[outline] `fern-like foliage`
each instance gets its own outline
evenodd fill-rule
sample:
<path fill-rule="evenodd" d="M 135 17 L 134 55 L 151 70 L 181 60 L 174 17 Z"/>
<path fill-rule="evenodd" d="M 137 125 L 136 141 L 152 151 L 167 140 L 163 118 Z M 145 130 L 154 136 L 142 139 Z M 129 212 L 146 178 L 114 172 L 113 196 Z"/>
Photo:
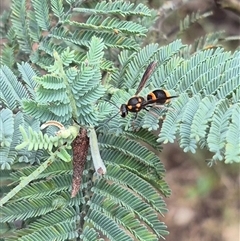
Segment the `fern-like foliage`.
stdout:
<path fill-rule="evenodd" d="M 134 82 L 126 81 L 129 79 L 138 82 L 143 72 L 141 64 L 142 59 L 149 62 L 154 60 L 159 62 L 158 67 L 153 74 L 141 95 L 145 95 L 155 89 L 167 89 L 173 95 L 179 95 L 179 97 L 172 100 L 172 103 L 164 120 L 159 136 L 158 141 L 163 143 L 172 142 L 178 137 L 180 145 L 186 152 L 190 151 L 194 153 L 199 145 L 202 148 L 207 148 L 214 153 L 213 160 L 224 160 L 228 163 L 240 161 L 240 154 L 238 146 L 239 144 L 239 134 L 229 137 L 231 128 L 235 128 L 235 133 L 239 133 L 239 126 L 235 126 L 236 121 L 235 117 L 239 111 L 239 100 L 235 96 L 239 94 L 240 82 L 239 83 L 240 71 L 239 58 L 240 54 L 239 50 L 232 54 L 221 48 L 211 49 L 196 52 L 189 59 L 185 59 L 182 54 L 184 46 L 178 40 L 168 46 L 158 48 L 154 45 L 147 46 L 137 54 L 129 57 L 132 61 L 129 65 L 114 75 L 113 84 L 121 79 L 128 85 L 128 88 L 136 88 Z M 123 131 L 122 126 L 128 126 L 127 129 L 132 130 L 141 127 L 151 130 L 159 129 L 158 118 L 155 116 L 165 116 L 167 108 L 153 108 L 145 114 L 143 110 L 134 122 L 135 127 L 131 126 L 132 119 L 131 115 L 124 119 L 117 117 L 109 122 L 109 127 L 111 131 L 119 133 Z M 115 104 L 124 103 L 135 93 L 130 89 L 129 94 L 120 90 L 113 95 L 112 100 Z M 231 147 L 231 155 L 227 154 L 230 145 L 225 136 L 228 136 L 232 143 L 237 143 L 234 151 Z M 222 110 L 221 103 L 226 103 L 225 110 Z M 163 55 L 164 49 L 167 50 L 169 55 Z M 224 133 L 219 129 L 217 128 L 224 128 Z M 211 132 L 212 139 L 208 138 Z M 216 142 L 214 146 L 212 137 Z M 225 111 L 227 115 L 224 120 Z M 218 118 L 214 118 L 217 114 Z"/>
<path fill-rule="evenodd" d="M 177 138 L 184 151 L 195 151 L 197 147 L 206 148 L 213 152 L 213 160 L 224 160 L 228 163 L 239 162 L 239 110 L 240 86 L 239 82 L 240 70 L 239 62 L 240 52 L 230 53 L 221 48 L 207 49 L 192 53 L 192 49 L 178 40 L 161 47 L 156 44 L 150 44 L 140 49 L 139 41 L 147 32 L 146 26 L 139 19 L 151 17 L 151 11 L 143 4 L 134 4 L 124 1 L 61 1 L 57 0 L 47 1 L 33 0 L 28 7 L 25 0 L 13 1 L 11 14 L 12 26 L 6 34 L 8 42 L 4 49 L 1 62 L 0 93 L 1 108 L 0 115 L 0 151 L 1 169 L 9 169 L 8 184 L 11 188 L 0 201 L 2 222 L 9 223 L 9 230 L 3 238 L 7 240 L 122 240 L 158 240 L 163 238 L 168 232 L 160 217 L 167 211 L 163 196 L 170 196 L 170 190 L 164 179 L 165 170 L 157 155 L 151 149 L 161 150 L 161 143 L 172 142 Z M 78 133 L 80 127 L 92 131 L 96 129 L 97 136 L 90 135 L 91 148 L 96 147 L 100 149 L 101 158 L 106 166 L 104 172 L 96 174 L 93 165 L 94 156 L 89 152 L 81 178 L 81 189 L 75 197 L 71 199 L 72 165 L 72 144 Z M 146 83 L 140 95 L 144 97 L 154 89 L 167 89 L 171 95 L 179 96 L 168 105 L 162 108 L 155 106 L 148 106 L 149 112 L 140 111 L 136 119 L 131 113 L 124 119 L 118 114 L 120 105 L 126 103 L 135 93 L 143 73 L 151 61 L 157 61 L 157 67 Z M 156 136 L 150 131 L 159 129 L 159 118 L 163 119 L 160 135 Z M 15 220 L 22 220 L 22 227 L 16 231 L 10 228 L 15 226 Z M 204 39 L 199 45 L 204 46 Z"/>
<path fill-rule="evenodd" d="M 100 60 L 103 55 L 103 42 L 98 39 L 93 37 L 92 42 L 91 40 L 89 51 L 87 54 L 87 64 L 82 63 L 79 69 L 74 67 L 68 68 L 68 66 L 72 63 L 74 56 L 74 52 L 69 50 L 69 47 L 59 56 L 56 52 L 54 53 L 55 61 L 52 66 L 49 66 L 48 69 L 51 74 L 36 78 L 35 79 L 38 84 L 35 100 L 23 100 L 23 106 L 26 112 L 30 115 L 32 115 L 44 122 L 48 120 L 57 120 L 63 123 L 69 123 L 73 116 L 77 121 L 83 125 L 87 123 L 91 125 L 96 125 L 97 117 L 93 107 L 94 106 L 88 103 L 93 103 L 104 94 L 104 88 L 99 83 L 101 78 L 100 67 Z M 67 67 L 66 71 L 63 70 Z"/>
<path fill-rule="evenodd" d="M 188 15 L 181 21 L 180 22 L 180 33 L 185 30 L 189 28 L 189 27 L 195 23 L 196 23 L 200 20 L 208 17 L 212 15 L 212 12 L 207 12 L 202 14 L 199 12 L 195 13 L 190 14 L 192 15 Z"/>
<path fill-rule="evenodd" d="M 66 4 L 62 1 L 55 0 L 50 2 L 37 0 L 32 1 L 32 5 L 27 9 L 25 0 L 20 1 L 13 1 L 12 8 L 13 35 L 9 33 L 6 37 L 12 42 L 15 41 L 20 47 L 23 52 L 27 54 L 31 54 L 31 60 L 42 67 L 47 66 L 46 61 L 52 61 L 49 57 L 57 47 L 66 47 L 65 44 L 73 46 L 84 53 L 86 45 L 88 47 L 93 35 L 101 38 L 106 46 L 118 48 L 127 48 L 133 50 L 139 48 L 139 44 L 134 40 L 134 36 L 145 36 L 148 29 L 135 21 L 125 21 L 118 16 L 128 17 L 126 16 L 139 17 L 151 17 L 151 12 L 144 4 L 135 5 L 129 2 L 121 1 L 116 1 L 112 2 L 102 1 L 91 8 L 86 8 L 82 2 L 80 6 L 74 1 L 70 1 Z M 86 21 L 79 21 L 82 17 Z M 45 48 L 41 47 L 45 42 Z M 6 59 L 3 63 L 7 64 Z"/>
<path fill-rule="evenodd" d="M 154 147 L 159 148 L 155 137 L 145 130 L 116 137 L 115 134 L 97 132 L 101 156 L 108 170 L 103 178 L 95 177 L 90 155 L 87 159 L 81 182 L 80 192 L 72 199 L 69 190 L 72 181 L 71 144 L 78 130 L 74 122 L 87 128 L 101 127 L 101 121 L 105 121 L 113 110 L 113 106 L 107 102 L 97 102 L 105 94 L 108 84 L 104 87 L 101 81 L 101 70 L 113 72 L 114 68 L 112 62 L 104 58 L 105 48 L 127 49 L 132 52 L 140 47 L 134 38 L 146 36 L 147 28 L 136 21 L 126 21 L 121 18 L 131 17 L 134 19 L 151 16 L 149 9 L 142 4 L 136 5 L 122 1 L 107 2 L 103 0 L 90 9 L 71 1 L 50 1 L 52 2 L 36 0 L 26 10 L 26 1 L 13 1 L 11 16 L 13 20 L 13 26 L 6 35 L 9 42 L 3 53 L 1 83 L 1 104 L 4 108 L 1 112 L 1 157 L 1 169 L 11 169 L 16 162 L 36 164 L 31 167 L 25 164 L 11 173 L 12 190 L 2 198 L 0 204 L 5 206 L 1 209 L 2 221 L 13 225 L 16 219 L 27 223 L 17 231 L 7 233 L 5 240 L 69 240 L 77 238 L 84 240 L 102 240 L 106 238 L 113 240 L 158 240 L 167 234 L 166 225 L 159 220 L 159 215 L 167 211 L 162 197 L 170 194 L 169 188 L 164 180 L 164 167 L 154 153 L 139 144 L 138 140 L 144 141 Z M 77 12 L 84 16 L 85 21 L 71 18 Z M 16 53 L 21 50 L 21 60 Z M 133 80 L 136 86 L 137 82 L 136 76 Z M 20 63 L 24 59 L 30 61 Z M 55 123 L 58 128 L 54 128 Z"/>
<path fill-rule="evenodd" d="M 1 144 L 0 148 L 1 162 L 1 169 L 11 169 L 11 165 L 17 160 L 20 162 L 31 162 L 29 163 L 39 162 L 43 154 L 41 150 L 35 150 L 29 151 L 25 148 L 18 152 L 16 150 L 17 145 L 19 144 L 22 139 L 22 135 L 19 129 L 19 125 L 25 126 L 27 128 L 32 126 L 35 130 L 39 129 L 39 121 L 28 117 L 19 111 L 16 115 L 9 109 L 3 109 L 0 111 L 1 121 L 1 126 L 0 124 L 1 132 L 1 136 L 0 140 Z"/>
<path fill-rule="evenodd" d="M 15 234 L 7 240 L 13 240 L 18 236 L 23 236 L 28 240 L 34 239 L 42 232 L 47 234 L 49 230 L 55 230 L 53 231 L 56 236 L 61 235 L 67 239 L 71 237 L 77 237 L 76 226 L 76 222 L 78 217 L 77 213 L 72 213 L 73 208 L 79 208 L 83 212 L 86 207 L 87 214 L 85 218 L 86 227 L 82 230 L 81 235 L 82 239 L 90 235 L 87 231 L 92 224 L 102 235 L 115 240 L 131 240 L 131 234 L 140 240 L 144 240 L 148 239 L 157 240 L 167 233 L 165 224 L 160 222 L 158 215 L 166 212 L 166 207 L 165 203 L 162 199 L 161 194 L 165 195 L 169 195 L 169 190 L 166 183 L 163 179 L 164 168 L 155 154 L 144 148 L 138 142 L 128 140 L 124 137 L 120 137 L 101 135 L 99 139 L 101 150 L 101 155 L 107 166 L 107 172 L 104 178 L 96 179 L 93 183 L 89 182 L 91 161 L 87 161 L 86 171 L 83 176 L 82 181 L 82 190 L 75 198 L 71 199 L 69 191 L 69 187 L 71 184 L 72 166 L 67 164 L 63 165 L 57 161 L 53 162 L 49 169 L 45 169 L 40 175 L 35 177 L 35 182 L 21 190 L 14 196 L 14 200 L 2 208 L 2 214 L 3 222 L 9 222 L 19 219 L 25 219 L 42 215 L 42 218 L 38 218 L 36 222 L 31 224 L 41 229 L 28 228 L 15 233 Z M 85 198 L 83 193 L 88 190 L 89 184 L 93 185 L 91 201 L 88 202 L 88 209 L 85 204 Z M 36 172 L 28 168 L 21 170 L 13 176 L 17 180 L 21 176 Z M 69 225 L 62 234 L 57 234 L 55 228 L 66 223 Z M 66 215 L 71 213 L 70 217 L 72 221 L 68 218 L 59 220 L 58 218 Z M 18 208 L 13 211 L 13 207 L 18 203 Z M 52 176 L 43 181 L 42 178 Z M 30 205 L 28 200 L 32 200 Z M 141 147 L 141 153 L 138 152 Z M 51 173 L 55 173 L 53 177 Z"/>

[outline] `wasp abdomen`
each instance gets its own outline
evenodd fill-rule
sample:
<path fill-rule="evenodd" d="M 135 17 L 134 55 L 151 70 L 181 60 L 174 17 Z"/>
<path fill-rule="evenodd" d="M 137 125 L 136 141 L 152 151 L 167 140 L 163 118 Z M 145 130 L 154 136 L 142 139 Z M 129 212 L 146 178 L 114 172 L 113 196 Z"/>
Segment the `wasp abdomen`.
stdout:
<path fill-rule="evenodd" d="M 170 101 L 170 97 L 171 97 L 168 91 L 164 90 L 154 90 L 154 91 L 150 93 L 147 95 L 147 99 L 148 101 L 151 100 L 155 103 L 160 104 L 165 104 Z"/>

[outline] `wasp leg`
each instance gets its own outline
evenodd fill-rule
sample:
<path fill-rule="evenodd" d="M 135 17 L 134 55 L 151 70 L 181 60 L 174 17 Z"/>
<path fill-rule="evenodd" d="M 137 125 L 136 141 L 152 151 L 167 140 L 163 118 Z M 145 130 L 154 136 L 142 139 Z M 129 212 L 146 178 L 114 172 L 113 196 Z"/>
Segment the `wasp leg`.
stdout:
<path fill-rule="evenodd" d="M 161 105 L 157 104 L 152 107 L 157 108 L 168 110 L 173 111 L 175 110 L 172 108 L 167 107 L 163 105 Z"/>
<path fill-rule="evenodd" d="M 143 109 L 147 111 L 149 111 L 149 108 L 148 110 L 145 106 Z M 147 106 L 151 108 L 153 106 Z"/>
<path fill-rule="evenodd" d="M 172 108 L 170 108 L 163 105 L 157 104 L 156 104 L 152 106 L 152 108 L 156 108 L 169 111 L 176 111 Z M 158 115 L 154 112 L 150 110 L 151 115 L 152 115 L 159 119 L 165 119 L 163 117 Z"/>
<path fill-rule="evenodd" d="M 131 123 L 132 130 L 135 131 L 138 129 L 135 127 L 135 122 L 137 118 L 138 114 L 138 112 L 136 112 L 134 117 Z"/>

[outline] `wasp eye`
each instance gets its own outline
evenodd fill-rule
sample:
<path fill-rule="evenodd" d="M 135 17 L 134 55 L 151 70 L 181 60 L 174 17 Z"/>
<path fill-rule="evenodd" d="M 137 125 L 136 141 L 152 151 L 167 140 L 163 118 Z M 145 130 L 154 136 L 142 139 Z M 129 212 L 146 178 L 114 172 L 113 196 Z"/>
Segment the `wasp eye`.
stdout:
<path fill-rule="evenodd" d="M 127 105 L 126 104 L 122 104 L 120 108 L 121 117 L 124 117 L 122 118 L 126 117 L 126 116 L 128 113 Z"/>
<path fill-rule="evenodd" d="M 126 117 L 126 113 L 122 112 L 121 115 L 121 117 L 125 118 Z"/>

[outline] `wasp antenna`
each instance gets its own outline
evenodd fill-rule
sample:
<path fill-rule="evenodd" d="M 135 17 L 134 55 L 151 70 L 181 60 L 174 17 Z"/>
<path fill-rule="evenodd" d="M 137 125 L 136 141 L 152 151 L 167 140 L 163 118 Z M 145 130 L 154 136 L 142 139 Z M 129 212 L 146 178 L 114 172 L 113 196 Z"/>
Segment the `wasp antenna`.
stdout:
<path fill-rule="evenodd" d="M 117 108 L 118 109 L 120 108 L 113 102 L 109 100 L 105 99 L 102 99 L 105 101 L 111 104 Z"/>
<path fill-rule="evenodd" d="M 117 116 L 120 112 L 121 111 L 118 112 L 114 115 L 104 122 L 105 125 L 107 123 Z"/>
<path fill-rule="evenodd" d="M 114 115 L 112 116 L 102 123 L 103 127 L 105 125 L 114 118 L 121 112 L 119 111 Z M 102 99 L 107 102 L 108 102 L 114 106 L 119 110 L 119 107 L 113 102 L 109 100 L 105 99 Z M 99 126 L 96 130 L 98 131 L 100 128 Z"/>
<path fill-rule="evenodd" d="M 112 116 L 102 123 L 102 126 L 106 125 L 107 123 L 117 116 L 120 112 L 121 111 L 118 112 L 114 115 Z M 97 131 L 102 128 L 100 127 L 99 127 L 95 130 Z"/>

